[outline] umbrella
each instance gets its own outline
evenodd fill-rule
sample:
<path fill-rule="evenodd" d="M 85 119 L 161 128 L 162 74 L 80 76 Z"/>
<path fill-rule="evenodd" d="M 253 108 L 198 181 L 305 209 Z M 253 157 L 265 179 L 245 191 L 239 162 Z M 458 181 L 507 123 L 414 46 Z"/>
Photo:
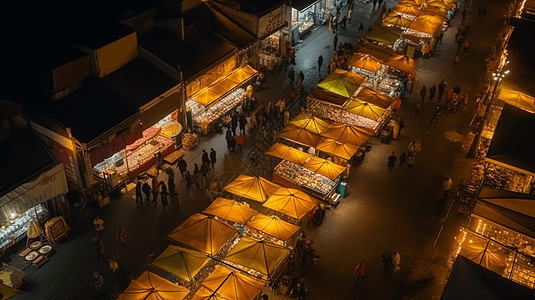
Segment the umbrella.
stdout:
<path fill-rule="evenodd" d="M 312 133 L 306 130 L 290 124 L 283 129 L 278 135 L 278 136 L 293 142 L 307 146 L 315 148 L 319 144 L 321 143 L 322 139 L 320 135 Z"/>
<path fill-rule="evenodd" d="M 262 214 L 258 214 L 249 222 L 248 226 L 263 232 L 283 241 L 287 240 L 300 229 L 300 227 L 284 221 L 278 217 L 274 215 L 268 217 L 268 216 Z"/>
<path fill-rule="evenodd" d="M 376 72 L 380 69 L 381 65 L 381 61 L 377 59 L 370 54 L 360 53 L 356 52 L 353 56 L 348 62 L 348 64 L 354 67 L 367 70 L 372 72 Z"/>
<path fill-rule="evenodd" d="M 416 66 L 413 59 L 408 57 L 404 55 L 394 55 L 390 57 L 384 62 L 384 64 L 392 67 L 399 70 L 411 75 L 413 79 L 414 78 L 416 70 Z"/>
<path fill-rule="evenodd" d="M 361 100 L 355 99 L 344 109 L 348 112 L 376 121 L 385 113 L 385 109 Z"/>
<path fill-rule="evenodd" d="M 310 211 L 317 205 L 317 201 L 304 192 L 300 190 L 291 188 L 280 188 L 262 205 L 285 214 L 296 219 L 300 219 Z"/>
<path fill-rule="evenodd" d="M 336 69 L 333 73 L 329 74 L 326 79 L 321 82 L 317 86 L 329 91 L 336 93 L 348 98 L 352 96 L 353 94 L 358 88 L 366 78 L 364 75 L 356 74 L 352 72 L 340 69 Z"/>
<path fill-rule="evenodd" d="M 194 249 L 201 251 L 210 255 L 217 253 L 221 246 L 236 234 L 236 228 L 210 217 L 197 213 L 187 219 L 166 236 L 170 239 L 188 246 Z"/>
<path fill-rule="evenodd" d="M 259 294 L 265 285 L 265 283 L 257 280 L 248 275 L 242 273 L 238 271 L 232 271 L 226 267 L 219 264 L 214 271 L 206 278 L 201 282 L 202 289 L 199 294 L 200 299 L 219 299 L 240 300 L 252 300 Z M 206 294 L 210 294 L 210 297 L 206 298 Z"/>
<path fill-rule="evenodd" d="M 424 33 L 429 35 L 433 35 L 438 30 L 441 25 L 441 23 L 432 23 L 424 19 L 421 19 L 417 18 L 409 27 L 409 29 L 419 32 Z"/>
<path fill-rule="evenodd" d="M 242 237 L 230 252 L 226 255 L 225 260 L 257 271 L 268 276 L 272 274 L 272 273 L 285 257 L 287 257 L 290 252 L 290 250 L 284 247 L 268 242 L 247 237 Z"/>
<path fill-rule="evenodd" d="M 238 196 L 247 198 L 259 202 L 263 202 L 273 194 L 280 186 L 267 180 L 263 178 L 258 176 L 254 176 L 240 175 L 228 185 L 224 187 L 224 190 L 230 193 Z"/>
<path fill-rule="evenodd" d="M 304 163 L 311 155 L 307 153 L 285 145 L 280 143 L 277 143 L 271 147 L 266 153 L 266 154 L 286 160 L 294 163 L 300 165 L 304 164 Z"/>
<path fill-rule="evenodd" d="M 415 16 L 419 15 L 420 11 L 420 6 L 416 5 L 396 5 L 392 10 L 393 12 L 397 12 L 403 14 L 411 16 Z"/>
<path fill-rule="evenodd" d="M 169 245 L 153 262 L 152 264 L 183 279 L 190 282 L 200 270 L 211 260 L 203 253 L 173 245 Z"/>
<path fill-rule="evenodd" d="M 321 134 L 322 136 L 354 145 L 361 146 L 365 144 L 368 140 L 370 135 L 368 130 L 361 127 L 339 123 L 335 123 L 331 125 L 325 130 Z"/>
<path fill-rule="evenodd" d="M 10 298 L 20 293 L 19 291 L 3 284 L 4 283 L 0 283 L 0 299 L 3 300 Z"/>
<path fill-rule="evenodd" d="M 387 45 L 394 45 L 395 43 L 399 38 L 403 31 L 404 30 L 394 27 L 381 26 L 383 25 L 379 26 L 376 26 L 366 37 L 367 39 L 372 40 L 383 43 Z"/>
<path fill-rule="evenodd" d="M 126 290 L 119 296 L 118 300 L 161 300 L 165 299 L 182 300 L 189 294 L 189 290 L 181 286 L 175 284 L 165 279 L 150 272 L 145 271 L 140 277 L 132 281 Z"/>
<path fill-rule="evenodd" d="M 301 167 L 303 167 L 313 172 L 317 173 L 326 177 L 334 181 L 339 175 L 345 171 L 346 167 L 341 166 L 332 162 L 328 160 L 313 156 Z"/>
<path fill-rule="evenodd" d="M 381 23 L 385 26 L 392 25 L 401 28 L 408 28 L 413 21 L 413 20 L 404 17 L 400 15 L 392 15 L 388 14 L 383 20 L 383 23 Z"/>
<path fill-rule="evenodd" d="M 394 99 L 391 98 L 387 95 L 379 91 L 377 91 L 367 87 L 363 87 L 358 93 L 355 98 L 355 99 L 367 102 L 371 104 L 373 104 L 384 109 L 386 109 L 391 106 L 394 102 Z"/>
<path fill-rule="evenodd" d="M 357 53 L 362 53 L 371 55 L 379 61 L 383 62 L 383 61 L 387 60 L 390 56 L 398 54 L 391 49 L 383 47 L 378 45 L 371 44 L 367 44 L 357 50 Z"/>
<path fill-rule="evenodd" d="M 219 217 L 236 223 L 245 224 L 258 212 L 248 207 L 242 205 L 232 200 L 227 199 L 218 197 L 203 212 L 203 213 Z"/>
<path fill-rule="evenodd" d="M 359 147 L 353 145 L 326 138 L 323 143 L 318 146 L 317 150 L 325 152 L 342 158 L 346 160 L 350 160 L 357 151 Z"/>
<path fill-rule="evenodd" d="M 306 130 L 316 134 L 322 133 L 321 132 L 330 125 L 330 123 L 320 118 L 309 115 L 305 113 L 301 113 L 289 122 L 292 124 L 302 129 L 306 129 Z"/>

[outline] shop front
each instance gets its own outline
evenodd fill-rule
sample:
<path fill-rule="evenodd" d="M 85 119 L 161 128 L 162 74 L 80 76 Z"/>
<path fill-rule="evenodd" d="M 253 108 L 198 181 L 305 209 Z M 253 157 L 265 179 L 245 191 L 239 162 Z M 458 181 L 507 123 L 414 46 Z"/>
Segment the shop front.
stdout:
<path fill-rule="evenodd" d="M 333 9 L 343 1 L 329 0 L 301 0 L 299 1 L 292 1 L 291 4 L 292 9 L 291 16 L 291 32 L 292 39 L 291 44 L 293 45 L 303 39 L 310 31 L 316 27 L 321 26 L 329 22 L 334 13 Z"/>
<path fill-rule="evenodd" d="M 290 42 L 290 33 L 288 28 L 289 20 L 287 20 L 287 10 L 290 8 L 285 5 L 282 5 L 269 13 L 259 18 L 258 23 L 258 29 L 259 51 L 258 55 L 259 59 L 259 63 L 261 67 L 267 67 L 270 71 L 277 65 L 278 57 L 283 56 L 287 56 Z"/>

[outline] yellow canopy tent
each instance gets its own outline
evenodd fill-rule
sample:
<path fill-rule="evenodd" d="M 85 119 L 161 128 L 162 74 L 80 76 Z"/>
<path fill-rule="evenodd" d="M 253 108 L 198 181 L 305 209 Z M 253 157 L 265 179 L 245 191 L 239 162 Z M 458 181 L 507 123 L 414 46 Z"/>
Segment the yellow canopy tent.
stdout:
<path fill-rule="evenodd" d="M 0 284 L 0 300 L 3 300 L 8 299 L 20 293 L 18 290 L 12 288 L 1 283 Z"/>
<path fill-rule="evenodd" d="M 414 79 L 416 70 L 416 66 L 413 59 L 404 55 L 394 55 L 390 57 L 383 63 L 383 64 L 387 65 L 404 72 L 410 75 L 411 75 Z"/>
<path fill-rule="evenodd" d="M 435 1 L 431 1 L 427 2 L 427 7 L 438 7 L 442 9 L 450 10 L 453 6 L 453 3 L 457 1 L 447 1 L 437 0 Z"/>
<path fill-rule="evenodd" d="M 298 127 L 306 130 L 316 134 L 319 134 L 331 124 L 329 122 L 317 117 L 312 116 L 305 113 L 301 113 L 289 122 L 292 124 Z"/>
<path fill-rule="evenodd" d="M 406 5 L 417 6 L 421 5 L 421 1 L 418 1 L 418 2 L 414 0 L 402 0 L 404 1 L 400 1 L 396 4 L 399 5 Z"/>
<path fill-rule="evenodd" d="M 317 150 L 325 152 L 342 158 L 348 160 L 350 160 L 357 151 L 358 150 L 358 146 L 353 145 L 342 142 L 327 138 L 318 146 Z"/>
<path fill-rule="evenodd" d="M 379 61 L 383 61 L 387 60 L 390 56 L 395 55 L 397 54 L 391 49 L 376 45 L 372 44 L 367 44 L 357 50 L 357 53 L 362 53 L 371 55 Z"/>
<path fill-rule="evenodd" d="M 232 194 L 242 197 L 250 199 L 255 201 L 262 202 L 266 201 L 274 192 L 281 187 L 277 184 L 273 183 L 263 178 L 258 176 L 254 176 L 240 175 L 234 180 L 226 186 L 225 185 L 224 190 Z"/>
<path fill-rule="evenodd" d="M 278 217 L 274 215 L 268 217 L 268 216 L 262 214 L 258 214 L 249 222 L 248 227 L 256 229 L 272 236 L 283 241 L 287 240 L 298 231 L 299 231 L 300 227 L 284 221 Z"/>
<path fill-rule="evenodd" d="M 203 211 L 203 213 L 215 216 L 234 222 L 242 224 L 246 224 L 257 212 L 255 210 L 240 204 L 235 201 L 219 197 L 214 200 L 212 204 Z"/>
<path fill-rule="evenodd" d="M 428 23 L 442 25 L 447 19 L 447 17 L 446 16 L 442 16 L 438 14 L 433 14 L 421 13 L 417 18 L 417 20 L 424 21 Z"/>
<path fill-rule="evenodd" d="M 403 31 L 402 29 L 394 27 L 389 27 L 381 25 L 382 26 L 377 26 L 373 28 L 373 29 L 366 37 L 367 39 L 383 43 L 387 45 L 394 45 L 395 43 L 399 38 Z"/>
<path fill-rule="evenodd" d="M 311 155 L 307 153 L 285 145 L 280 143 L 275 143 L 266 153 L 266 154 L 286 160 L 294 163 L 300 165 L 304 164 L 304 163 Z"/>
<path fill-rule="evenodd" d="M 421 11 L 421 15 L 436 15 L 447 18 L 447 13 L 449 9 L 445 8 L 446 7 L 434 6 L 430 6 L 423 8 Z"/>
<path fill-rule="evenodd" d="M 246 65 L 228 76 L 217 83 L 201 91 L 192 97 L 203 106 L 207 106 L 222 96 L 226 93 L 234 88 L 250 77 L 257 73 L 257 71 L 248 65 Z"/>
<path fill-rule="evenodd" d="M 352 58 L 348 61 L 348 64 L 354 67 L 367 70 L 372 72 L 376 72 L 380 69 L 381 65 L 381 61 L 372 56 L 373 55 L 362 53 L 355 53 Z"/>
<path fill-rule="evenodd" d="M 150 272 L 145 271 L 140 277 L 132 281 L 126 290 L 119 296 L 118 300 L 162 300 L 166 299 L 181 300 L 185 298 L 189 294 L 189 290 L 184 287 L 175 284 L 165 279 Z"/>
<path fill-rule="evenodd" d="M 396 5 L 392 10 L 392 11 L 411 16 L 417 16 L 420 12 L 420 6 L 418 5 Z"/>
<path fill-rule="evenodd" d="M 259 294 L 265 285 L 265 283 L 257 280 L 249 276 L 238 271 L 231 270 L 224 266 L 218 265 L 212 273 L 202 281 L 201 286 L 202 288 L 199 294 L 200 298 L 197 299 L 217 299 L 240 300 L 252 300 Z M 206 298 L 206 294 L 211 294 Z"/>
<path fill-rule="evenodd" d="M 409 27 L 409 29 L 419 32 L 425 33 L 429 35 L 433 35 L 438 30 L 441 25 L 441 23 L 432 23 L 427 20 L 424 17 L 423 19 L 417 18 Z"/>
<path fill-rule="evenodd" d="M 392 15 L 388 14 L 383 20 L 383 26 L 387 26 L 392 25 L 401 28 L 408 28 L 413 21 L 413 20 L 404 17 L 400 15 Z"/>
<path fill-rule="evenodd" d="M 187 281 L 191 281 L 195 276 L 210 260 L 205 254 L 197 251 L 188 249 L 173 245 L 169 245 L 153 262 L 152 264 Z"/>
<path fill-rule="evenodd" d="M 515 91 L 502 87 L 499 95 L 498 99 L 522 109 L 530 112 L 535 114 L 535 98 L 521 92 Z"/>
<path fill-rule="evenodd" d="M 168 238 L 172 240 L 188 246 L 192 248 L 203 252 L 212 255 L 218 252 L 221 247 L 225 243 L 237 233 L 236 229 L 228 224 L 218 221 L 211 217 L 196 213 L 187 219 L 167 235 Z"/>
<path fill-rule="evenodd" d="M 234 247 L 227 255 L 224 259 L 228 261 L 257 271 L 269 277 L 276 268 L 290 252 L 290 250 L 284 247 L 264 241 L 246 237 L 242 237 L 238 243 Z"/>
<path fill-rule="evenodd" d="M 280 188 L 277 192 L 272 195 L 263 205 L 264 206 L 280 212 L 285 214 L 296 219 L 300 219 L 310 211 L 317 205 L 317 201 L 311 197 L 306 193 L 300 190 L 291 188 Z"/>
<path fill-rule="evenodd" d="M 366 87 L 363 87 L 356 96 L 355 99 L 356 99 L 370 103 L 382 108 L 385 109 L 389 107 L 394 103 L 394 99 L 391 98 L 387 95 L 379 91 Z"/>
<path fill-rule="evenodd" d="M 341 69 L 336 69 L 333 73 L 329 74 L 326 79 L 325 79 L 320 83 L 317 86 L 334 93 L 336 93 L 348 98 L 352 96 L 353 94 L 358 88 L 366 78 L 364 75 L 356 74 L 352 72 Z"/>
<path fill-rule="evenodd" d="M 332 162 L 328 160 L 313 156 L 301 167 L 303 167 L 328 178 L 334 181 L 339 175 L 345 171 L 346 167 L 341 166 Z"/>
<path fill-rule="evenodd" d="M 370 135 L 368 130 L 361 127 L 339 123 L 334 123 L 321 133 L 322 136 L 354 145 L 361 146 L 365 144 L 368 140 Z"/>
<path fill-rule="evenodd" d="M 323 138 L 319 135 L 310 132 L 306 130 L 290 124 L 283 129 L 278 135 L 280 137 L 306 146 L 315 148 L 316 146 L 320 144 Z"/>
<path fill-rule="evenodd" d="M 348 112 L 376 121 L 384 114 L 385 110 L 382 108 L 370 103 L 360 100 L 356 99 L 349 103 L 349 105 L 344 109 Z"/>
<path fill-rule="evenodd" d="M 312 92 L 308 94 L 307 98 L 310 100 L 317 101 L 321 101 L 329 104 L 330 105 L 341 107 L 350 99 L 336 93 L 331 92 L 318 87 L 316 87 Z"/>

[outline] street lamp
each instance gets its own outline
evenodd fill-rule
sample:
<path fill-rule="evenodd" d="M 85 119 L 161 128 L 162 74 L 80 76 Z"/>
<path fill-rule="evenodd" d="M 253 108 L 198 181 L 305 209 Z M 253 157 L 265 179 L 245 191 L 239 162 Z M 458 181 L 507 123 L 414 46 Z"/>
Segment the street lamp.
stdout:
<path fill-rule="evenodd" d="M 480 141 L 481 135 L 484 128 L 486 120 L 490 111 L 491 105 L 497 89 L 499 85 L 500 85 L 504 78 L 511 71 L 502 69 L 500 72 L 491 74 L 495 83 L 492 92 L 488 97 L 489 98 L 483 118 L 483 124 L 478 130 L 470 148 L 466 156 L 468 158 L 475 158 Z M 509 62 L 507 61 L 506 65 Z"/>

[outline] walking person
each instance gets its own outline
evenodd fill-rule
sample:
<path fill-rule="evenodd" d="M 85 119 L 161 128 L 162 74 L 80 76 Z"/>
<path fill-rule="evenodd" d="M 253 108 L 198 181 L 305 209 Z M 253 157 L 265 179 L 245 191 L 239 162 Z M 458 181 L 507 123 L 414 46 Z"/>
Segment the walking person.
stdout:
<path fill-rule="evenodd" d="M 119 268 L 118 263 L 115 257 L 111 257 L 109 260 L 109 266 L 113 273 L 116 273 L 117 269 Z"/>
<path fill-rule="evenodd" d="M 156 205 L 159 192 L 159 182 L 155 176 L 152 180 L 152 188 L 153 200 L 153 204 Z"/>
<path fill-rule="evenodd" d="M 320 74 L 321 72 L 321 67 L 323 63 L 323 58 L 321 54 L 318 58 L 318 68 Z"/>
<path fill-rule="evenodd" d="M 355 279 L 354 284 L 357 285 L 359 281 L 364 281 L 364 280 L 367 276 L 365 269 L 362 263 L 359 263 L 356 267 L 354 272 L 355 276 Z"/>
<path fill-rule="evenodd" d="M 186 183 L 187 192 L 188 194 L 193 184 L 194 180 L 192 176 L 189 171 L 186 171 L 186 173 L 185 177 Z"/>
<path fill-rule="evenodd" d="M 148 202 L 150 202 L 151 187 L 150 186 L 148 183 L 149 182 L 144 182 L 142 188 L 143 193 L 145 194 L 146 200 Z"/>
<path fill-rule="evenodd" d="M 143 195 L 142 192 L 142 185 L 141 181 L 137 181 L 135 189 L 136 204 L 141 204 L 142 202 Z"/>
<path fill-rule="evenodd" d="M 231 118 L 231 129 L 232 133 L 235 133 L 238 126 L 238 114 L 236 111 Z"/>
<path fill-rule="evenodd" d="M 389 252 L 384 251 L 381 256 L 382 262 L 381 260 L 382 272 L 383 276 L 387 276 L 392 274 L 393 261 L 392 257 Z"/>
<path fill-rule="evenodd" d="M 407 157 L 407 162 L 408 168 L 410 171 L 413 167 L 415 162 L 415 158 L 416 156 L 413 152 L 409 152 L 408 156 Z"/>
<path fill-rule="evenodd" d="M 210 160 L 212 167 L 213 170 L 214 168 L 215 164 L 217 160 L 217 155 L 216 151 L 212 148 L 211 147 L 210 156 Z"/>
<path fill-rule="evenodd" d="M 448 84 L 444 81 L 446 80 L 442 80 L 438 86 L 438 101 L 440 101 L 447 85 Z"/>
<path fill-rule="evenodd" d="M 403 169 L 402 168 L 404 167 L 407 157 L 405 152 L 403 152 L 399 158 L 399 168 Z"/>
<path fill-rule="evenodd" d="M 164 209 L 167 207 L 168 203 L 168 198 L 169 194 L 168 189 L 165 183 L 163 182 L 161 182 L 160 185 L 160 192 L 162 205 Z"/>
<path fill-rule="evenodd" d="M 414 119 L 415 122 L 418 122 L 418 117 L 421 107 L 421 105 L 418 101 L 415 106 L 415 110 Z"/>
<path fill-rule="evenodd" d="M 458 54 L 457 52 L 454 58 L 453 62 L 454 68 L 460 60 L 459 52 Z"/>
<path fill-rule="evenodd" d="M 421 100 L 421 102 L 424 102 L 425 97 L 427 93 L 427 89 L 426 88 L 424 84 L 420 92 Z"/>
<path fill-rule="evenodd" d="M 187 164 L 183 157 L 180 157 L 178 161 L 177 166 L 180 172 L 182 177 L 184 178 L 186 170 L 187 170 Z"/>
<path fill-rule="evenodd" d="M 398 137 L 402 136 L 401 135 L 401 132 L 404 127 L 405 122 L 404 122 L 403 118 L 400 118 L 399 125 Z"/>
<path fill-rule="evenodd" d="M 453 93 L 457 95 L 457 96 L 461 96 L 460 95 L 461 88 L 459 84 L 455 84 L 457 85 L 453 88 Z M 453 98 L 453 95 L 452 96 Z"/>
<path fill-rule="evenodd" d="M 99 259 L 103 258 L 104 250 L 104 243 L 100 235 L 96 234 L 93 238 L 94 244 L 97 251 L 97 259 Z"/>
<path fill-rule="evenodd" d="M 239 118 L 239 130 L 243 132 L 245 132 L 247 121 L 245 114 L 241 114 Z M 210 163 L 208 160 L 208 165 L 210 165 Z"/>
<path fill-rule="evenodd" d="M 104 221 L 98 216 L 94 219 L 93 223 L 97 232 L 100 236 L 102 236 L 102 232 L 104 227 L 103 228 Z"/>
<path fill-rule="evenodd" d="M 396 160 L 397 162 L 397 156 L 396 158 L 395 153 L 393 150 L 392 153 L 388 158 L 388 168 L 391 172 L 395 165 Z"/>
<path fill-rule="evenodd" d="M 291 68 L 288 73 L 288 75 L 290 86 L 293 86 L 293 84 L 295 77 L 295 72 L 293 68 Z"/>
<path fill-rule="evenodd" d="M 337 49 L 338 40 L 338 36 L 336 33 L 333 39 L 334 49 L 335 52 Z"/>
<path fill-rule="evenodd" d="M 203 162 L 201 166 L 201 183 L 204 183 L 204 181 L 208 182 L 208 180 L 207 176 L 209 167 L 207 163 L 205 162 Z"/>
<path fill-rule="evenodd" d="M 194 163 L 194 171 L 193 173 L 194 183 L 198 189 L 199 187 L 200 189 L 199 181 L 200 183 L 200 169 L 197 164 L 198 163 Z"/>
<path fill-rule="evenodd" d="M 465 39 L 464 42 L 463 47 L 464 45 L 464 48 L 463 53 L 466 54 L 470 46 L 470 41 L 469 39 Z"/>
<path fill-rule="evenodd" d="M 126 240 L 126 234 L 125 230 L 123 226 L 120 226 L 117 231 L 116 236 L 117 240 L 119 244 L 123 244 Z"/>
<path fill-rule="evenodd" d="M 401 261 L 401 259 L 400 255 L 398 251 L 394 251 L 392 254 L 393 269 L 393 273 L 397 272 L 400 268 L 399 265 Z"/>
<path fill-rule="evenodd" d="M 377 0 L 373 0 L 373 7 L 372 11 L 376 9 L 375 8 L 377 4 Z"/>
<path fill-rule="evenodd" d="M 437 127 L 438 126 L 438 122 L 440 114 L 441 114 L 440 109 L 441 108 L 437 106 L 435 110 L 434 110 L 432 114 L 432 118 L 430 122 L 430 124 L 433 124 L 434 121 Z"/>
<path fill-rule="evenodd" d="M 203 148 L 202 153 L 201 159 L 202 163 L 207 163 L 209 167 L 210 163 L 209 155 Z"/>
<path fill-rule="evenodd" d="M 451 178 L 447 177 L 443 184 L 443 197 L 447 199 L 448 195 L 453 183 Z"/>
<path fill-rule="evenodd" d="M 430 89 L 429 92 L 429 101 L 433 101 L 437 90 L 434 84 Z"/>
<path fill-rule="evenodd" d="M 104 280 L 102 276 L 98 271 L 94 271 L 93 276 L 91 280 L 91 285 L 99 292 L 101 292 L 101 289 L 104 284 Z"/>

